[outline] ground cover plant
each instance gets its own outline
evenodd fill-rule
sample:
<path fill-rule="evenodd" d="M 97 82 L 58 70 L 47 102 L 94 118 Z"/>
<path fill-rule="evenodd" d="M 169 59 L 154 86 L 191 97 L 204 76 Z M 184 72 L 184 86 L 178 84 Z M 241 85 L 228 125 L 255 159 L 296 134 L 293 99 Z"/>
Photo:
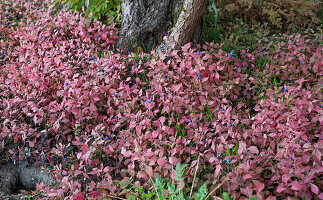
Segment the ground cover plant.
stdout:
<path fill-rule="evenodd" d="M 47 188 L 40 186 L 32 194 L 35 199 L 156 199 L 209 199 L 213 198 L 234 199 L 300 199 L 323 199 L 321 176 L 323 171 L 322 161 L 323 103 L 322 99 L 323 81 L 322 38 L 314 34 L 269 34 L 265 25 L 250 33 L 243 21 L 237 21 L 231 35 L 218 43 L 207 43 L 202 46 L 187 44 L 181 50 L 162 55 L 146 54 L 139 52 L 118 52 L 112 48 L 118 36 L 114 25 L 107 26 L 95 20 L 89 21 L 79 13 L 68 12 L 63 9 L 54 15 L 44 7 L 47 2 L 20 1 L 1 2 L 0 7 L 0 97 L 1 125 L 0 152 L 13 160 L 20 160 L 27 156 L 37 165 L 50 169 L 60 184 L 58 188 Z"/>

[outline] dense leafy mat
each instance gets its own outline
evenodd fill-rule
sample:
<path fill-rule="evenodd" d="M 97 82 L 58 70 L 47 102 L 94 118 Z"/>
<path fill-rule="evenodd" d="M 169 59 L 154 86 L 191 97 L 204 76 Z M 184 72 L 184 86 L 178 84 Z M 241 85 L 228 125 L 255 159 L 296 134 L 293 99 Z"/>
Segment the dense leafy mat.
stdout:
<path fill-rule="evenodd" d="M 176 181 L 175 166 L 180 163 L 189 165 L 183 174 L 189 187 L 179 184 L 184 196 L 206 184 L 211 196 L 217 196 L 225 192 L 235 199 L 251 198 L 256 195 L 260 199 L 298 198 L 303 197 L 323 199 L 322 184 L 319 178 L 322 174 L 322 137 L 323 127 L 322 76 L 323 68 L 321 38 L 298 34 L 270 35 L 259 38 L 253 46 L 238 45 L 233 49 L 232 43 L 207 44 L 202 47 L 186 44 L 182 50 L 159 56 L 140 53 L 121 53 L 113 49 L 117 36 L 117 31 L 113 26 L 107 26 L 95 21 L 90 22 L 77 13 L 61 11 L 54 15 L 42 8 L 44 2 L 16 1 L 0 3 L 0 68 L 0 92 L 1 130 L 0 147 L 1 153 L 14 160 L 29 156 L 36 164 L 52 169 L 53 174 L 61 183 L 59 189 L 38 187 L 34 198 L 72 199 L 109 198 L 113 196 L 141 195 L 140 191 L 128 188 L 133 187 L 154 192 L 155 172 L 164 179 Z"/>

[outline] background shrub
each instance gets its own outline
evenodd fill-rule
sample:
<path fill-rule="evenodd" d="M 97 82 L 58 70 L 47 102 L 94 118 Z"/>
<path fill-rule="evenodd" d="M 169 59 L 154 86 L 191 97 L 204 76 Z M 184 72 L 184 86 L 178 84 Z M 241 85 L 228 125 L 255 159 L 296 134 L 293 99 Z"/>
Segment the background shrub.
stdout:
<path fill-rule="evenodd" d="M 52 0 L 50 4 L 50 8 L 55 8 L 52 10 L 57 11 L 64 7 L 68 10 L 81 12 L 84 11 L 85 16 L 89 16 L 90 12 L 91 13 L 93 14 L 92 19 L 94 18 L 106 24 L 110 24 L 112 22 L 116 23 L 120 25 L 121 15 L 121 0 Z"/>
<path fill-rule="evenodd" d="M 262 23 L 267 22 L 272 26 L 285 31 L 288 30 L 293 30 L 301 28 L 316 28 L 322 25 L 322 2 L 313 0 L 265 0 L 267 1 L 259 0 L 219 0 L 215 1 L 217 6 L 220 10 L 219 12 L 220 16 L 226 18 L 228 15 L 231 18 L 243 18 L 250 21 L 258 23 L 258 22 Z"/>

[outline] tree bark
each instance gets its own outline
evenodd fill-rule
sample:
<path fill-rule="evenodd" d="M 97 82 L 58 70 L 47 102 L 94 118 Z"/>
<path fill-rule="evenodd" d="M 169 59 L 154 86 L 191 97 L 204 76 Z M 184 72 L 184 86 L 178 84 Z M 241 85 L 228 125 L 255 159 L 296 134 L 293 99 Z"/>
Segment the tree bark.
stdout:
<path fill-rule="evenodd" d="M 202 34 L 204 18 L 205 18 L 207 11 L 208 0 L 130 0 L 122 0 L 122 26 L 117 44 L 117 48 L 125 50 L 134 50 L 140 46 L 144 47 L 147 51 L 149 51 L 156 47 L 158 51 L 162 51 L 169 50 L 173 48 L 176 49 L 188 42 L 199 42 Z"/>

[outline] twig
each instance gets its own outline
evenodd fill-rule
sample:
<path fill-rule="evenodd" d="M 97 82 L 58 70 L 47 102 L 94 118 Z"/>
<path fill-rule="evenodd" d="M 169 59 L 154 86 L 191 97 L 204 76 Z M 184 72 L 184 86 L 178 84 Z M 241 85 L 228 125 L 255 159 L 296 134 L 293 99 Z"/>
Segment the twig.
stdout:
<path fill-rule="evenodd" d="M 209 193 L 205 199 L 206 200 L 220 187 L 222 186 L 225 181 L 227 181 L 227 179 L 229 178 L 225 177 L 223 182 L 220 184 Z"/>
<path fill-rule="evenodd" d="M 199 154 L 197 162 L 194 176 L 193 181 L 191 188 L 190 195 L 189 196 L 191 197 L 193 190 L 195 180 L 198 168 L 199 164 L 200 154 Z"/>
<path fill-rule="evenodd" d="M 123 200 L 128 200 L 120 197 L 118 197 L 109 195 L 105 195 L 108 196 L 110 198 L 118 199 Z"/>

